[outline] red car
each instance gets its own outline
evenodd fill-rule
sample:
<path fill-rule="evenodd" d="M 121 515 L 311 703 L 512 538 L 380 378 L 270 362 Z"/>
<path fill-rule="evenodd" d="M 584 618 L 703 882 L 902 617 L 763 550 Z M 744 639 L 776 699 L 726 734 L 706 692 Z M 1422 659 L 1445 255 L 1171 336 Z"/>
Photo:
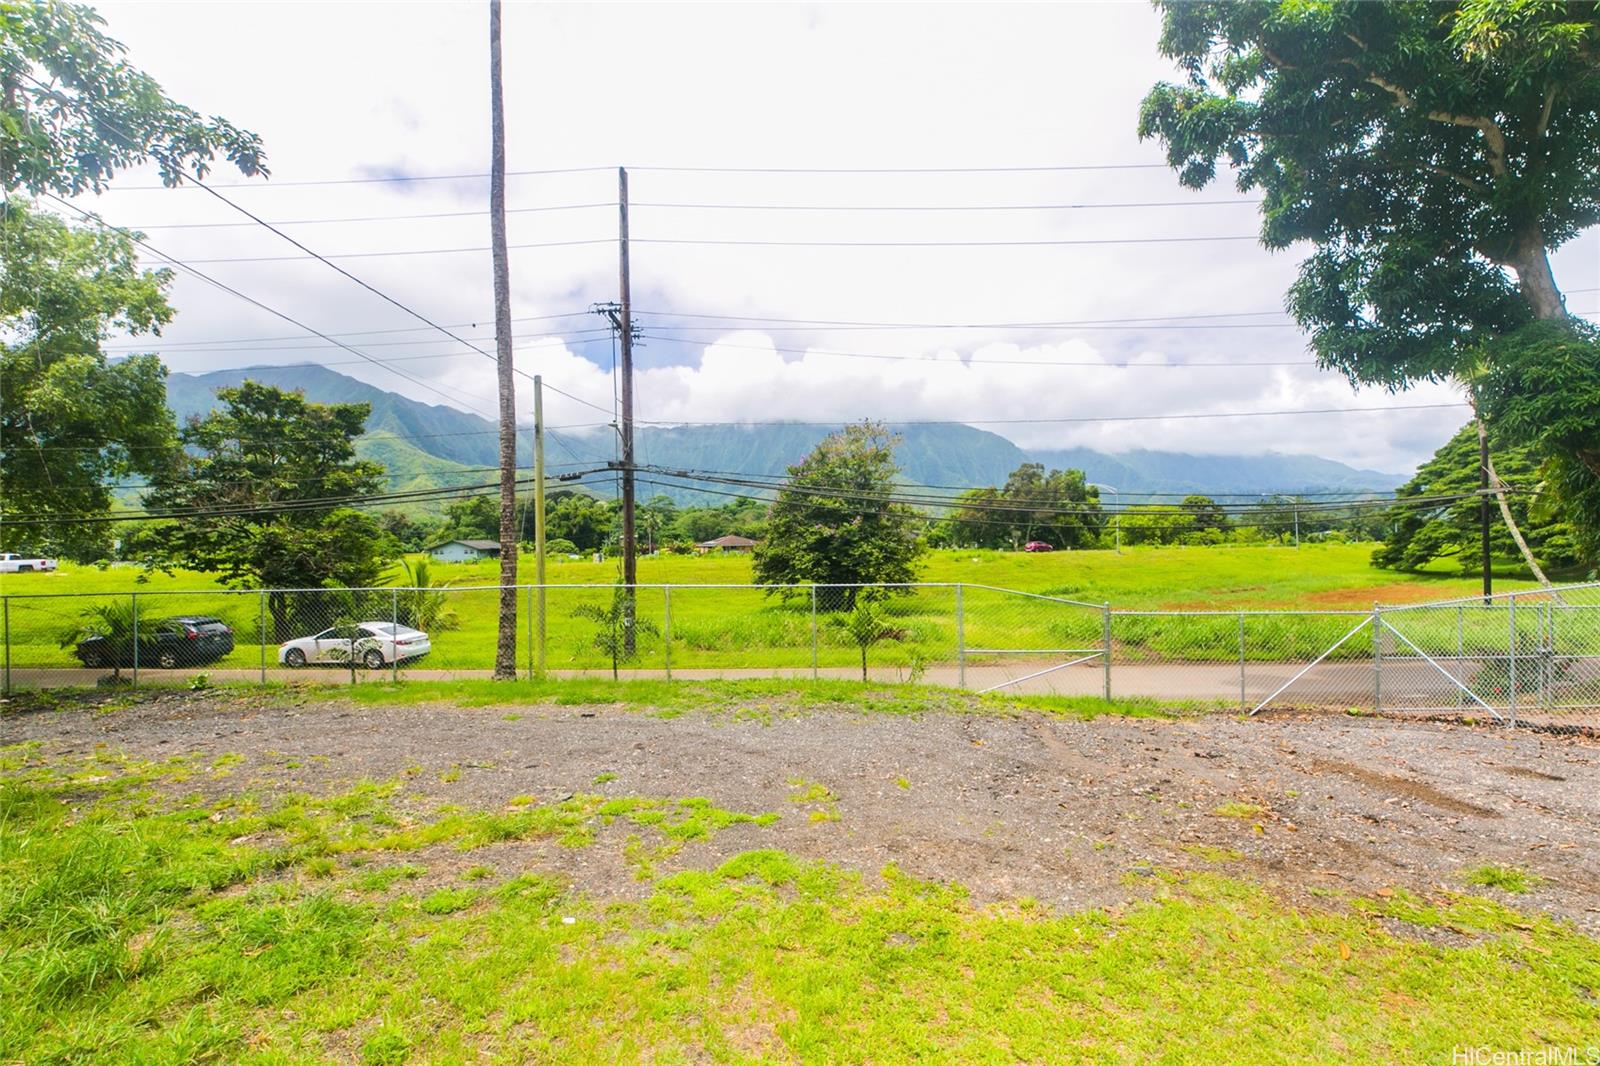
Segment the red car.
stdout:
<path fill-rule="evenodd" d="M 1041 541 L 1030 541 L 1024 545 L 1024 552 L 1050 552 L 1054 550 L 1051 544 Z"/>

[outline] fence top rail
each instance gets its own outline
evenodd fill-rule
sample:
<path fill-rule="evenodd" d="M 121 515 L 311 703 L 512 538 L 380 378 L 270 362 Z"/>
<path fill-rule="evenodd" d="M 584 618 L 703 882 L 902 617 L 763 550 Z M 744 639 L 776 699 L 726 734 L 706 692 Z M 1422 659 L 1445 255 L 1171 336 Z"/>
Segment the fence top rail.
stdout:
<path fill-rule="evenodd" d="M 1173 611 L 1128 609 L 1112 608 L 1112 615 L 1120 617 L 1216 617 L 1236 620 L 1241 617 L 1310 616 L 1345 617 L 1364 617 L 1371 614 L 1371 610 L 1254 609 Z"/>
<path fill-rule="evenodd" d="M 457 592 L 498 591 L 503 588 L 514 588 L 519 590 L 556 589 L 604 590 L 631 589 L 636 591 L 682 589 L 808 592 L 813 589 L 955 589 L 960 583 L 948 582 L 819 583 L 815 584 L 693 583 L 638 583 L 626 585 L 614 583 L 575 582 L 571 583 L 521 584 L 505 586 L 497 584 L 410 586 L 347 586 L 249 589 L 133 589 L 102 591 L 0 593 L 0 599 L 46 599 L 178 596 L 253 596 L 284 594 L 323 594 L 417 592 Z M 1030 596 L 1035 594 L 999 589 L 1017 595 Z M 1095 609 L 1100 610 L 1102 605 L 1092 604 Z"/>
<path fill-rule="evenodd" d="M 1038 593 L 1034 593 L 975 583 L 958 583 L 965 588 L 976 589 L 1041 600 L 1072 606 L 1088 608 L 1098 611 L 1106 610 L 1110 605 L 1106 603 L 1091 603 Z"/>

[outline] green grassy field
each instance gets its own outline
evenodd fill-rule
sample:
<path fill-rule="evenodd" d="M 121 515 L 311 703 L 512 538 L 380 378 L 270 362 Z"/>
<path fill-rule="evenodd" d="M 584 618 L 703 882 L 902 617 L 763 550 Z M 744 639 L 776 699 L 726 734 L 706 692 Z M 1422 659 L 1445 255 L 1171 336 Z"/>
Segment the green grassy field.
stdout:
<path fill-rule="evenodd" d="M 1029 554 L 1008 552 L 933 552 L 922 575 L 927 582 L 992 586 L 1131 610 L 1369 610 L 1373 603 L 1411 603 L 1474 594 L 1477 581 L 1441 571 L 1406 575 L 1370 566 L 1371 545 L 1309 545 L 1302 547 L 1183 548 Z M 822 612 L 814 641 L 809 598 L 781 599 L 750 587 L 750 559 L 742 556 L 660 556 L 640 560 L 640 583 L 737 586 L 713 589 L 678 587 L 671 592 L 669 649 L 667 594 L 659 589 L 640 590 L 636 667 L 717 668 L 744 667 L 806 669 L 815 657 L 821 666 L 844 667 L 859 661 L 859 653 L 834 612 Z M 0 592 L 8 597 L 13 668 L 74 666 L 59 636 L 95 598 L 138 591 L 144 618 L 195 612 L 218 615 L 234 626 L 239 646 L 217 669 L 258 667 L 262 654 L 261 598 L 224 592 L 210 574 L 145 574 L 133 568 L 68 567 L 55 574 L 4 575 Z M 968 648 L 1090 648 L 1102 640 L 1103 620 L 1098 610 L 968 587 L 963 594 L 964 632 Z M 549 582 L 583 587 L 549 590 L 546 603 L 550 669 L 605 669 L 611 660 L 596 640 L 601 628 L 579 612 L 608 605 L 618 565 L 561 559 L 550 564 Z M 890 601 L 884 608 L 886 636 L 869 650 L 873 663 L 915 671 L 920 664 L 952 661 L 956 642 L 954 589 L 928 588 Z M 1230 619 L 1172 621 L 1119 616 L 1113 638 L 1127 658 L 1236 659 L 1238 622 Z M 494 590 L 465 588 L 449 593 L 445 623 L 430 627 L 434 650 L 425 662 L 429 668 L 482 670 L 492 668 L 496 603 Z M 1250 620 L 1251 659 L 1305 658 L 1316 655 L 1349 627 L 1341 618 Z M 390 597 L 381 592 L 358 604 L 332 591 L 297 594 L 293 635 L 307 635 L 352 616 L 387 618 Z M 460 588 L 496 582 L 496 563 L 437 565 L 438 580 Z M 1529 581 L 1510 573 L 1496 581 L 1500 589 L 1528 587 Z M 1486 621 L 1483 640 L 1491 646 L 1503 627 Z M 88 594 L 84 599 L 35 597 L 39 592 Z M 276 663 L 276 639 L 266 639 L 269 666 Z M 523 668 L 528 665 L 527 633 L 518 644 Z M 531 578 L 531 562 L 524 560 L 522 575 Z"/>
<path fill-rule="evenodd" d="M 1459 891 L 1422 899 L 1400 889 L 1373 898 L 1328 892 L 1310 906 L 1228 873 L 1228 854 L 1199 854 L 1187 868 L 1154 870 L 1143 898 L 1111 909 L 1063 913 L 1024 898 L 980 907 L 958 886 L 917 881 L 888 866 L 868 877 L 775 850 L 750 850 L 716 867 L 656 876 L 660 858 L 742 822 L 757 831 L 794 812 L 726 810 L 694 797 L 576 795 L 547 805 L 520 796 L 501 810 L 406 810 L 404 782 L 369 782 L 337 795 L 263 797 L 231 781 L 237 757 L 139 762 L 110 751 L 49 759 L 28 745 L 0 749 L 0 1062 L 172 1062 L 750 1062 L 1285 1061 L 1330 1055 L 1348 1061 L 1448 1061 L 1453 1048 L 1583 1045 L 1599 1028 L 1600 949 L 1570 926 Z M 478 850 L 526 839 L 590 849 L 606 824 L 627 831 L 626 861 L 643 888 L 636 900 L 595 900 L 540 872 L 498 880 Z M 1440 942 L 1388 932 L 1387 919 L 1439 933 Z"/>

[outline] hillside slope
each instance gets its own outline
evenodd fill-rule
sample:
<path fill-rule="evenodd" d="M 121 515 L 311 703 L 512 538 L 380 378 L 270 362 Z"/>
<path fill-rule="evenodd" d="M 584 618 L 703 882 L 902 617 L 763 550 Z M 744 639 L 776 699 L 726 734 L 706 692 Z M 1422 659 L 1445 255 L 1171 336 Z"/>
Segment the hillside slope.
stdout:
<path fill-rule="evenodd" d="M 1091 481 L 1113 486 L 1127 498 L 1149 493 L 1202 492 L 1215 495 L 1333 491 L 1387 492 L 1405 481 L 1405 475 L 1358 469 L 1320 457 L 1271 453 L 1251 456 L 1197 455 L 1148 450 L 1112 454 L 1081 448 L 1027 452 L 997 434 L 966 425 L 900 425 L 897 454 L 908 484 L 959 488 L 1000 484 L 1021 462 L 1038 461 L 1049 467 L 1083 469 Z M 174 373 L 168 377 L 168 402 L 181 421 L 215 406 L 215 389 L 251 379 L 286 388 L 301 389 L 316 402 L 366 402 L 373 406 L 361 452 L 385 463 L 397 488 L 492 481 L 469 470 L 497 463 L 497 434 L 492 421 L 449 406 L 421 403 L 317 365 L 230 369 L 198 375 Z M 801 459 L 828 430 L 824 426 L 781 424 L 754 426 L 643 427 L 637 437 L 639 463 L 678 469 L 773 475 Z M 603 463 L 615 455 L 611 429 L 599 429 L 585 435 L 553 434 L 546 456 L 551 464 Z M 518 465 L 532 466 L 531 428 L 519 431 Z M 681 501 L 717 498 L 690 491 L 668 491 Z"/>

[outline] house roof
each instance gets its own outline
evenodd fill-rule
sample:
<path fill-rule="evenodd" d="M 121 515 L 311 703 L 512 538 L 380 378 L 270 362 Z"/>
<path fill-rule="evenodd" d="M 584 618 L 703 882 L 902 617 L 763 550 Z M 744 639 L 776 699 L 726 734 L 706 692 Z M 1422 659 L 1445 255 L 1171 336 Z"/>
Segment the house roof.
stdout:
<path fill-rule="evenodd" d="M 435 550 L 451 544 L 461 544 L 481 551 L 500 550 L 500 544 L 496 541 L 477 539 L 453 539 L 433 546 L 430 550 Z"/>
<path fill-rule="evenodd" d="M 741 547 L 753 547 L 757 542 L 751 539 L 736 535 L 727 535 L 713 540 L 698 543 L 697 547 L 712 548 Z"/>

